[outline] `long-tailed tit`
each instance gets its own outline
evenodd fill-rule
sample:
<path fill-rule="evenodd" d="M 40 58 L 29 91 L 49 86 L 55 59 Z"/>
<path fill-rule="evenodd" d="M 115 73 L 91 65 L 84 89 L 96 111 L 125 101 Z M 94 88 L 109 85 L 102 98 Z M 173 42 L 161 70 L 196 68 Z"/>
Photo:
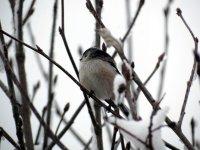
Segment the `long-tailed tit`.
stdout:
<path fill-rule="evenodd" d="M 120 74 L 116 66 L 116 64 L 114 60 L 110 55 L 103 51 L 97 48 L 93 47 L 85 51 L 82 56 L 80 60 L 79 73 L 80 82 L 87 90 L 92 91 L 93 91 L 96 97 L 102 100 L 105 100 L 114 99 L 113 88 L 113 83 L 114 79 L 117 74 Z"/>

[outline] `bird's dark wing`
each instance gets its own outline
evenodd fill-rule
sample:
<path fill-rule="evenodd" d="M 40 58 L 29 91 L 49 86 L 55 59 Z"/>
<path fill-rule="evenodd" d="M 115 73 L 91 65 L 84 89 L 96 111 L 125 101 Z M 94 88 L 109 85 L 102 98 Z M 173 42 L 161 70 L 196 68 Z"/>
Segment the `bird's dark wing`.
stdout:
<path fill-rule="evenodd" d="M 97 48 L 92 48 L 94 47 L 90 48 L 83 53 L 86 53 L 91 52 L 90 57 L 91 58 L 100 58 L 106 61 L 113 67 L 114 67 L 117 73 L 120 74 L 120 73 L 116 66 L 115 62 L 111 56 L 107 53 Z"/>
<path fill-rule="evenodd" d="M 114 62 L 110 61 L 108 61 L 109 64 L 113 67 L 114 67 L 117 73 L 120 74 L 120 73 L 116 66 Z"/>

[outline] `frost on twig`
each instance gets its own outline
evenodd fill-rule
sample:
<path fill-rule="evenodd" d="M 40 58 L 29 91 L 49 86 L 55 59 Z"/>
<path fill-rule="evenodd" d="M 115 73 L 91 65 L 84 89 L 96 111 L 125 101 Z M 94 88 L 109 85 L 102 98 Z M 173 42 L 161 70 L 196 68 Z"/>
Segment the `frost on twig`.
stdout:
<path fill-rule="evenodd" d="M 146 150 L 149 148 L 149 144 L 147 141 L 149 134 L 150 117 L 147 118 L 149 119 L 137 121 L 131 120 L 126 120 L 113 117 L 109 117 L 111 118 L 108 118 L 108 122 L 112 124 L 117 127 L 126 140 L 131 142 L 133 147 L 134 147 L 137 149 Z M 162 139 L 161 134 L 161 128 L 163 124 L 167 113 L 169 109 L 170 108 L 166 107 L 161 110 L 159 110 L 153 118 L 152 123 L 152 128 L 151 132 L 152 136 L 152 145 L 154 150 L 163 150 L 165 149 L 165 145 Z"/>

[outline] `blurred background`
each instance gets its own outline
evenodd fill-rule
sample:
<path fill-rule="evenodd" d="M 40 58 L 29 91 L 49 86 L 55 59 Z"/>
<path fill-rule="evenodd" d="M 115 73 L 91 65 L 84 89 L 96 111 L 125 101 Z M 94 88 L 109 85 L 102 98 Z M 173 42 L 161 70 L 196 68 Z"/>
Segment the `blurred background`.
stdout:
<path fill-rule="evenodd" d="M 193 57 L 194 44 L 193 39 L 181 20 L 176 13 L 176 8 L 181 8 L 183 15 L 196 37 L 200 38 L 200 21 L 199 17 L 200 11 L 200 0 L 177 0 L 172 2 L 169 14 L 168 26 L 169 42 L 168 53 L 165 62 L 167 60 L 166 73 L 162 95 L 166 93 L 160 107 L 169 106 L 170 108 L 168 115 L 173 121 L 178 121 L 187 85 L 192 68 L 194 56 Z M 131 39 L 132 47 L 132 58 L 135 64 L 135 70 L 143 82 L 153 70 L 157 62 L 158 58 L 165 50 L 165 24 L 164 9 L 169 1 L 166 0 L 147 0 L 144 5 L 132 30 L 124 46 L 125 54 L 130 57 L 127 41 Z M 66 37 L 69 47 L 78 67 L 80 56 L 78 52 L 80 48 L 84 50 L 95 45 L 95 20 L 88 10 L 85 5 L 86 0 L 67 0 L 65 3 L 65 31 Z M 52 25 L 53 19 L 53 9 L 54 1 L 43 0 L 41 1 L 36 1 L 34 14 L 30 17 L 24 28 L 24 42 L 34 46 L 30 38 L 30 34 L 28 28 L 28 23 L 31 27 L 35 40 L 35 44 L 42 48 L 45 53 L 49 54 Z M 55 93 L 55 100 L 62 112 L 66 103 L 70 102 L 70 108 L 64 117 L 69 120 L 84 98 L 78 86 L 62 72 L 58 68 L 53 67 L 53 74 L 58 76 L 58 80 L 54 89 Z M 40 80 L 40 87 L 34 99 L 33 103 L 40 113 L 47 102 L 48 88 L 48 84 L 45 80 L 38 65 L 38 61 L 37 54 L 28 48 L 25 48 L 26 60 L 25 64 L 26 70 L 29 95 L 32 96 L 33 86 Z M 122 38 L 126 32 L 128 27 L 127 22 L 127 9 L 125 0 L 109 0 L 104 2 L 102 13 L 102 20 L 106 26 L 116 38 Z M 191 131 L 190 122 L 193 117 L 196 123 L 196 137 L 200 142 L 200 101 L 200 83 L 196 72 L 192 83 L 182 127 L 184 133 L 191 141 Z M 61 25 L 61 1 L 58 1 L 58 16 L 56 24 L 56 28 L 54 52 L 55 60 L 75 77 L 76 76 L 67 54 L 61 37 L 58 30 Z M 0 88 L 0 126 L 5 130 L 17 141 L 14 122 L 11 105 L 9 100 Z M 75 121 L 72 126 L 87 143 L 91 136 L 91 124 L 86 105 Z M 0 19 L 3 30 L 13 35 L 13 25 L 12 14 L 9 2 L 5 0 L 0 0 Z M 163 65 L 161 66 L 147 85 L 147 88 L 156 100 L 157 97 L 160 79 L 160 72 Z M 62 142 L 70 149 L 84 149 L 83 145 L 68 131 L 62 138 Z M 163 128 L 163 139 L 181 149 L 183 149 L 183 145 L 177 136 L 169 128 Z M 142 93 L 141 92 L 138 102 L 139 114 L 143 119 L 151 112 L 152 108 Z M 39 123 L 32 113 L 31 120 L 34 140 L 37 132 Z M 131 21 L 134 16 L 139 2 L 138 0 L 132 0 L 129 5 L 131 12 Z M 55 130 L 60 119 L 56 114 L 56 109 L 53 109 L 52 129 Z M 3 138 L 0 144 L 0 149 L 5 150 L 15 149 Z M 14 46 L 14 41 L 9 51 L 9 57 L 13 59 L 13 66 L 16 71 L 16 66 Z M 49 62 L 44 58 L 39 56 L 45 71 L 48 72 Z M 7 84 L 5 71 L 0 71 L 0 79 Z M 24 1 L 24 15 L 30 5 L 30 1 Z M 105 137 L 105 149 L 110 149 L 110 144 Z M 109 48 L 108 53 L 113 54 L 114 48 Z M 120 60 L 116 58 L 117 64 L 120 65 Z M 62 122 L 61 129 L 66 125 Z M 56 145 L 53 149 L 59 149 Z M 7 42 L 9 38 L 5 36 Z M 103 136 L 107 137 L 106 132 Z"/>

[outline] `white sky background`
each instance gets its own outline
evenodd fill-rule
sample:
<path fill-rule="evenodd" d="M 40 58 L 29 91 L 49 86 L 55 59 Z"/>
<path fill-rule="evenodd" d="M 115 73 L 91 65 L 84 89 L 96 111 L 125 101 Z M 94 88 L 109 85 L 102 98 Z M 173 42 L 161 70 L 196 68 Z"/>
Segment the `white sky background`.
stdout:
<path fill-rule="evenodd" d="M 169 38 L 170 38 L 166 80 L 164 90 L 166 94 L 161 106 L 169 106 L 170 108 L 168 115 L 174 121 L 178 120 L 187 84 L 193 63 L 193 55 L 194 43 L 188 31 L 180 19 L 176 14 L 176 8 L 179 7 L 182 9 L 183 15 L 196 36 L 200 39 L 200 22 L 199 18 L 200 10 L 200 1 L 196 0 L 178 0 L 172 3 L 169 19 Z M 135 63 L 135 69 L 141 79 L 144 81 L 153 69 L 157 61 L 158 56 L 164 51 L 164 19 L 163 10 L 168 0 L 146 0 L 141 12 L 131 33 L 133 37 L 133 59 Z M 85 0 L 69 0 L 65 2 L 65 32 L 68 43 L 78 67 L 79 59 L 77 49 L 80 45 L 84 50 L 94 45 L 94 19 L 85 6 Z M 36 1 L 35 11 L 30 20 L 37 44 L 48 54 L 50 45 L 50 41 L 53 13 L 53 1 L 45 0 L 40 1 Z M 102 19 L 107 28 L 111 31 L 114 36 L 118 38 L 122 38 L 127 30 L 125 5 L 123 0 L 106 0 L 104 4 L 102 15 Z M 82 93 L 76 85 L 63 73 L 58 69 L 54 67 L 54 73 L 58 75 L 58 83 L 56 87 L 56 99 L 62 109 L 66 103 L 70 102 L 70 111 L 65 115 L 68 120 L 78 106 L 79 106 L 83 99 Z M 190 120 L 192 116 L 198 121 L 196 135 L 200 141 L 200 129 L 199 125 L 200 119 L 199 117 L 200 111 L 199 99 L 200 101 L 199 82 L 196 75 L 191 88 L 183 124 L 183 131 L 190 140 Z M 14 139 L 16 139 L 14 123 L 10 104 L 4 93 L 0 89 L 0 126 L 4 128 Z M 26 62 L 27 78 L 29 90 L 29 94 L 32 95 L 33 86 L 39 80 L 43 80 L 35 58 L 35 53 L 25 47 L 26 57 Z M 75 74 L 67 55 L 64 45 L 57 29 L 56 30 L 55 60 L 60 64 L 68 71 L 75 76 Z M 90 119 L 87 112 L 86 106 L 72 125 L 87 142 L 90 137 Z M 3 29 L 13 35 L 11 10 L 8 1 L 4 0 L 0 0 L 0 18 Z M 46 82 L 42 81 L 40 89 L 35 98 L 34 104 L 40 113 L 46 103 L 48 86 Z M 81 145 L 68 132 L 62 139 L 69 149 L 82 149 Z M 151 107 L 143 95 L 140 95 L 139 104 L 140 116 L 145 117 L 151 111 Z M 164 129 L 164 139 L 182 149 L 182 144 L 173 132 L 169 129 Z M 159 70 L 151 80 L 147 86 L 152 95 L 156 98 L 159 78 Z M 35 139 L 36 132 L 38 127 L 38 121 L 32 113 L 33 134 Z M 0 144 L 0 149 L 13 149 L 11 145 L 4 139 Z M 24 42 L 31 43 L 26 26 L 24 29 Z M 138 1 L 132 1 L 131 5 L 133 18 Z M 48 61 L 41 57 L 43 64 L 48 72 Z M 5 73 L 0 73 L 0 79 L 6 82 Z M 61 25 L 60 16 L 60 10 L 58 15 L 57 28 Z M 53 122 L 55 128 L 59 120 L 55 116 Z M 30 3 L 25 0 L 25 13 Z M 15 56 L 12 49 L 9 56 Z M 110 48 L 107 52 L 112 53 L 114 49 Z M 127 52 L 127 48 L 125 45 L 125 52 Z"/>

